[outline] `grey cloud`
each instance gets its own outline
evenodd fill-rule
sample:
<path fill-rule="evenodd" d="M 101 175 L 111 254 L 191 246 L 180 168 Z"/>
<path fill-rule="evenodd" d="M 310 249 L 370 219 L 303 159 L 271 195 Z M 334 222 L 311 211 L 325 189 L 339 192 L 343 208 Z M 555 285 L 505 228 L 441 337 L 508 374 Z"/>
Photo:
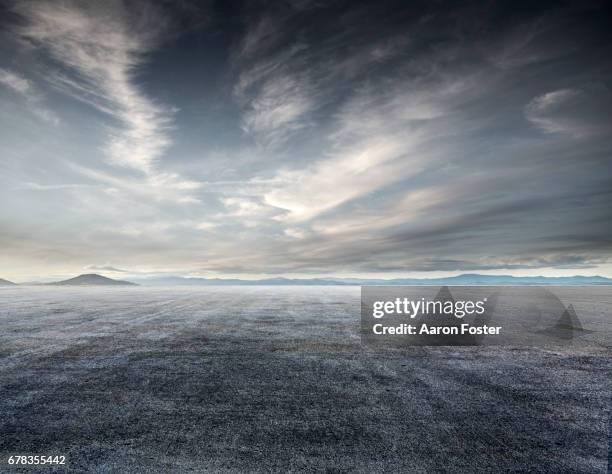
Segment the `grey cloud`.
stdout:
<path fill-rule="evenodd" d="M 70 95 L 95 107 L 110 116 L 116 123 L 107 127 L 106 155 L 112 164 L 131 168 L 144 173 L 146 186 L 152 187 L 181 189 L 185 186 L 179 176 L 159 172 L 155 168 L 156 162 L 172 143 L 168 131 L 172 118 L 172 108 L 162 106 L 146 96 L 136 83 L 134 70 L 144 63 L 144 57 L 158 46 L 167 25 L 161 11 L 149 4 L 134 3 L 130 5 L 117 1 L 95 4 L 85 4 L 77 2 L 65 2 L 59 5 L 46 2 L 30 1 L 14 3 L 14 9 L 26 21 L 17 31 L 20 37 L 49 52 L 52 59 L 64 69 L 47 77 L 51 83 Z"/>
<path fill-rule="evenodd" d="M 0 68 L 0 84 L 4 85 L 23 97 L 28 105 L 28 109 L 35 115 L 41 119 L 55 125 L 59 124 L 59 119 L 55 113 L 43 105 L 43 97 L 41 93 L 32 82 L 19 74 L 11 70 Z"/>
<path fill-rule="evenodd" d="M 18 93 L 24 95 L 28 93 L 31 89 L 31 85 L 30 81 L 11 71 L 4 69 L 0 69 L 0 83 L 12 89 Z"/>
<path fill-rule="evenodd" d="M 110 114 L 123 125 L 120 129 L 115 129 L 110 133 L 107 151 L 113 162 L 145 171 L 149 171 L 154 161 L 167 147 L 169 142 L 164 130 L 169 120 L 166 112 L 145 97 L 133 83 L 133 69 L 139 65 L 142 55 L 154 47 L 158 32 L 133 23 L 129 10 L 120 3 L 91 4 L 67 3 L 56 5 L 44 2 L 20 2 L 15 5 L 17 11 L 26 19 L 26 23 L 19 31 L 21 36 L 48 50 L 54 59 L 68 68 L 70 75 L 56 78 L 79 99 L 84 92 L 89 102 L 97 104 L 100 109 Z"/>
<path fill-rule="evenodd" d="M 13 71 L 17 59 L 22 82 L 0 75 L 9 93 L 19 96 L 39 83 L 47 86 L 44 104 L 58 111 L 67 127 L 29 131 L 16 101 L 9 103 L 17 118 L 2 114 L 0 198 L 11 204 L 1 211 L 2 242 L 10 252 L 0 263 L 23 272 L 69 272 L 98 262 L 118 262 L 136 272 L 230 274 L 344 274 L 483 270 L 609 272 L 611 218 L 608 204 L 612 182 L 609 112 L 611 106 L 609 53 L 611 41 L 597 5 L 578 6 L 466 4 L 446 7 L 385 2 L 296 2 L 211 5 L 192 22 L 184 17 L 195 6 L 116 1 L 92 4 L 66 1 L 57 6 L 44 2 L 15 2 L 20 21 L 7 30 L 13 41 L 29 41 L 29 47 L 19 46 L 16 59 L 0 63 L 4 71 Z M 104 263 L 95 268 L 116 268 Z"/>
<path fill-rule="evenodd" d="M 90 265 L 84 268 L 87 270 L 100 271 L 104 271 L 118 273 L 129 273 L 129 271 L 127 270 L 119 269 L 115 267 L 111 266 L 104 265 L 102 266 L 94 265 Z"/>
<path fill-rule="evenodd" d="M 588 90 L 576 89 L 561 89 L 545 93 L 533 99 L 525 108 L 525 117 L 538 128 L 547 133 L 555 133 L 566 134 L 573 137 L 579 138 L 592 135 L 611 133 L 612 127 L 607 117 L 612 107 L 612 92 L 602 85 L 598 87 L 591 86 Z"/>

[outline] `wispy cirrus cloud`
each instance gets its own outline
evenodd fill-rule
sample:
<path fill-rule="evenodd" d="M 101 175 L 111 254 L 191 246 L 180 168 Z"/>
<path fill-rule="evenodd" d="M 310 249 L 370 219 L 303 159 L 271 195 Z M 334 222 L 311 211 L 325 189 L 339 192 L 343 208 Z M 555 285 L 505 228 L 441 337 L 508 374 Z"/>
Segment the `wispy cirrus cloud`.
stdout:
<path fill-rule="evenodd" d="M 314 103 L 309 93 L 307 85 L 287 75 L 268 79 L 262 86 L 258 94 L 249 104 L 244 117 L 243 127 L 246 132 L 258 136 L 266 146 L 272 146 L 282 143 L 294 132 L 308 126 L 308 113 L 312 110 Z"/>
<path fill-rule="evenodd" d="M 612 101 L 612 95 L 607 88 L 590 86 L 587 90 L 570 88 L 555 90 L 537 96 L 526 105 L 524 111 L 527 120 L 543 132 L 550 134 L 564 134 L 572 137 L 579 138 L 610 132 L 611 127 L 605 119 Z"/>
<path fill-rule="evenodd" d="M 293 10 L 280 8 L 273 23 L 269 13 L 255 20 L 247 31 L 237 55 L 244 68 L 233 91 L 243 109 L 244 130 L 274 150 L 274 145 L 296 143 L 296 135 L 319 137 L 311 155 L 292 160 L 283 159 L 297 151 L 287 146 L 280 154 L 280 168 L 274 171 L 274 182 L 260 194 L 261 200 L 272 208 L 284 210 L 273 218 L 291 225 L 312 220 L 347 203 L 437 166 L 445 145 L 430 147 L 427 143 L 435 137 L 459 133 L 467 127 L 453 120 L 453 108 L 463 100 L 469 100 L 476 90 L 484 92 L 488 83 L 481 71 L 467 70 L 466 76 L 455 76 L 451 68 L 444 64 L 450 51 L 442 49 L 428 56 L 406 54 L 416 41 L 399 28 L 392 28 L 383 35 L 369 28 L 369 18 L 381 13 L 375 8 L 358 7 L 352 16 L 352 23 L 342 32 L 334 31 L 321 39 L 297 20 L 307 10 L 315 16 L 319 8 L 325 15 L 325 8 L 315 4 L 292 6 Z M 394 68 L 394 74 L 373 74 L 378 69 Z M 413 30 L 417 36 L 423 27 L 417 24 Z M 259 40 L 261 48 L 252 47 Z M 328 107 L 333 113 L 323 113 Z"/>
<path fill-rule="evenodd" d="M 448 151 L 441 137 L 462 132 L 467 128 L 454 115 L 454 108 L 472 96 L 475 90 L 486 90 L 487 82 L 477 73 L 472 73 L 472 77 L 452 78 L 444 75 L 426 84 L 397 82 L 384 91 L 382 87 L 368 87 L 356 92 L 336 114 L 334 126 L 328 131 L 327 140 L 329 147 L 324 156 L 306 168 L 278 172 L 280 185 L 264 194 L 264 199 L 268 204 L 288 211 L 282 219 L 295 222 L 307 221 L 355 199 L 364 198 L 370 193 L 439 166 Z"/>
<path fill-rule="evenodd" d="M 46 2 L 26 2 L 15 3 L 15 10 L 25 18 L 26 22 L 18 31 L 22 37 L 43 48 L 64 68 L 62 72 L 52 75 L 51 80 L 78 99 L 87 101 L 113 117 L 119 124 L 110 128 L 107 152 L 113 163 L 151 173 L 155 160 L 168 148 L 170 141 L 166 129 L 171 119 L 171 110 L 156 104 L 145 95 L 135 83 L 135 71 L 144 61 L 144 55 L 153 50 L 164 27 L 150 21 L 137 21 L 134 13 L 121 2 L 104 2 L 98 3 L 64 2 L 57 4 Z"/>
<path fill-rule="evenodd" d="M 43 97 L 40 91 L 35 87 L 31 81 L 11 70 L 0 68 L 0 83 L 24 98 L 28 106 L 28 108 L 33 114 L 46 121 L 56 125 L 60 122 L 56 114 L 43 105 Z"/>
<path fill-rule="evenodd" d="M 186 185 L 178 175 L 162 174 L 157 168 L 159 160 L 172 144 L 170 133 L 174 111 L 172 107 L 163 105 L 149 98 L 137 81 L 138 69 L 146 63 L 147 56 L 159 45 L 169 24 L 155 5 L 117 1 L 87 3 L 70 1 L 59 3 L 27 1 L 14 3 L 14 8 L 26 21 L 16 30 L 21 38 L 46 51 L 59 67 L 46 77 L 52 85 L 71 96 L 96 108 L 112 119 L 107 125 L 106 155 L 110 164 L 131 169 L 142 173 L 148 186 L 159 186 L 185 191 Z M 189 189 L 194 189 L 190 182 Z"/>
<path fill-rule="evenodd" d="M 31 85 L 30 81 L 9 70 L 0 68 L 0 83 L 10 88 L 16 92 L 23 95 L 27 94 L 31 89 Z"/>
<path fill-rule="evenodd" d="M 105 172 L 89 168 L 73 163 L 69 163 L 68 167 L 83 176 L 106 185 L 106 193 L 110 195 L 125 195 L 135 197 L 140 197 L 149 202 L 171 201 L 185 204 L 199 202 L 190 193 L 200 187 L 200 183 L 187 180 L 174 173 L 164 173 L 158 172 L 149 176 L 147 180 L 143 181 L 139 178 L 118 176 Z"/>

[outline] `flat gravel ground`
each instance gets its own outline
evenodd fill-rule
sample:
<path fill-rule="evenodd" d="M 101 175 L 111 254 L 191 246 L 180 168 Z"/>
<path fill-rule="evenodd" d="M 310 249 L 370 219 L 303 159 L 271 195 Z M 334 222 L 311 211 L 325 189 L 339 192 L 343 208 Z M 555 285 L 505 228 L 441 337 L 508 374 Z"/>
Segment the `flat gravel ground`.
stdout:
<path fill-rule="evenodd" d="M 375 351 L 361 348 L 359 334 L 359 287 L 60 288 L 50 287 L 0 288 L 0 472 L 310 472 L 563 472 L 606 473 L 608 468 L 612 351 L 605 338 L 589 347 L 553 349 L 497 347 L 428 347 Z M 67 466 L 17 468 L 6 463 L 10 454 L 66 455 Z M 612 319 L 611 290 L 607 290 L 607 300 L 598 294 L 600 322 Z"/>

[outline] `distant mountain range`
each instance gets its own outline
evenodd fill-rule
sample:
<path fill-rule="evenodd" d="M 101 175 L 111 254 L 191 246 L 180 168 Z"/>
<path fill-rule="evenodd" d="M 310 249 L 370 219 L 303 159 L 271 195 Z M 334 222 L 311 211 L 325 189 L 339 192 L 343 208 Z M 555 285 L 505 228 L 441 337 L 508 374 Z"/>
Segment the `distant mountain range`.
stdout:
<path fill-rule="evenodd" d="M 47 285 L 62 286 L 126 286 L 135 286 L 136 284 L 131 282 L 111 279 L 97 274 L 83 274 L 73 278 L 57 282 L 47 283 Z"/>
<path fill-rule="evenodd" d="M 233 285 L 248 286 L 264 285 L 279 286 L 329 286 L 333 285 L 348 286 L 381 285 L 422 285 L 445 286 L 480 285 L 486 286 L 499 285 L 612 285 L 612 279 L 598 276 L 546 277 L 541 276 L 529 277 L 518 277 L 506 275 L 494 275 L 464 274 L 456 276 L 442 278 L 376 279 L 342 278 L 324 278 L 292 279 L 280 277 L 254 280 L 187 277 L 174 276 L 166 277 L 157 277 L 133 279 L 135 282 L 112 279 L 98 274 L 84 274 L 73 278 L 56 282 L 42 283 L 24 283 L 32 285 L 75 286 L 133 286 L 139 284 L 147 286 L 229 286 Z M 16 284 L 7 280 L 0 279 L 0 286 L 7 286 Z"/>
<path fill-rule="evenodd" d="M 143 285 L 168 286 L 182 285 L 187 286 L 228 285 L 307 285 L 311 286 L 322 285 L 352 285 L 356 286 L 371 285 L 444 285 L 450 286 L 473 285 L 612 285 L 612 279 L 599 276 L 545 277 L 541 276 L 531 277 L 517 277 L 506 275 L 494 275 L 465 274 L 457 276 L 443 278 L 421 279 L 374 279 L 340 278 L 291 279 L 279 277 L 266 279 L 252 280 L 186 277 L 177 277 L 179 276 L 133 279 Z"/>

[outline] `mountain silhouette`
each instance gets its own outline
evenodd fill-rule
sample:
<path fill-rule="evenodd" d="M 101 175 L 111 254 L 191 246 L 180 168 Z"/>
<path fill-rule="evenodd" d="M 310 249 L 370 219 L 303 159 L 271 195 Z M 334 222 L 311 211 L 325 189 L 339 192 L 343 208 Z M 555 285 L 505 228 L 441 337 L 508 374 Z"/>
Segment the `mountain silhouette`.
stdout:
<path fill-rule="evenodd" d="M 172 276 L 156 277 L 141 277 L 134 280 L 138 283 L 145 285 L 163 286 L 186 285 L 190 286 L 223 285 L 302 285 L 352 285 L 356 286 L 377 285 L 384 285 L 388 286 L 403 285 L 454 286 L 493 285 L 612 285 L 612 279 L 598 276 L 548 277 L 517 277 L 505 275 L 493 275 L 463 274 L 457 276 L 442 278 L 406 278 L 388 279 L 327 277 L 315 278 L 289 278 L 279 277 L 251 280 L 224 278 L 211 278 Z"/>
<path fill-rule="evenodd" d="M 57 282 L 49 283 L 49 285 L 66 286 L 122 286 L 136 286 L 136 284 L 128 281 L 118 280 L 111 279 L 98 274 L 83 274 L 73 278 Z"/>
<path fill-rule="evenodd" d="M 16 285 L 16 284 L 10 281 L 0 278 L 0 286 L 12 286 Z"/>

